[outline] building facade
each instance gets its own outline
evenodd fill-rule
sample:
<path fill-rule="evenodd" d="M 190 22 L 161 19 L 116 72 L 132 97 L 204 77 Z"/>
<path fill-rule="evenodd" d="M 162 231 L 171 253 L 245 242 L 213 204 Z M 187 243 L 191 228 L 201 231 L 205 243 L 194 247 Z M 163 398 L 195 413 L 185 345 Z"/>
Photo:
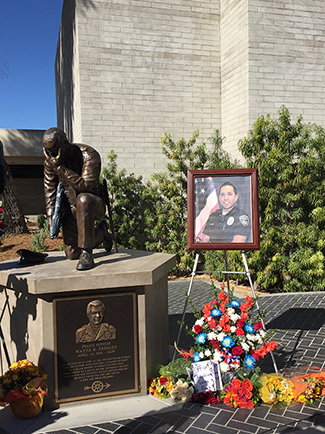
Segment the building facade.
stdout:
<path fill-rule="evenodd" d="M 305 120 L 325 125 L 325 22 L 322 18 L 325 11 L 325 3 L 320 0 L 64 0 L 56 60 L 56 79 L 58 126 L 65 130 L 71 141 L 89 143 L 99 151 L 105 164 L 107 154 L 112 150 L 118 155 L 118 166 L 148 179 L 150 174 L 164 170 L 167 161 L 162 153 L 159 139 L 166 130 L 176 141 L 182 137 L 189 139 L 196 128 L 200 131 L 200 141 L 206 141 L 217 128 L 225 138 L 224 147 L 234 158 L 242 160 L 238 147 L 238 140 L 243 139 L 259 115 L 269 113 L 275 116 L 282 103 L 286 105 L 294 117 L 302 114 Z"/>

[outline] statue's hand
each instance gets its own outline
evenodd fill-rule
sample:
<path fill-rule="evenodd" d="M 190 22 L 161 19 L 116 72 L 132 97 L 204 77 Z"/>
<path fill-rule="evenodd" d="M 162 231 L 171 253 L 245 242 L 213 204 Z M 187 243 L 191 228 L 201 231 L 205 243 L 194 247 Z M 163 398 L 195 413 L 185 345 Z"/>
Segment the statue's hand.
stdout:
<path fill-rule="evenodd" d="M 51 154 L 49 152 L 46 148 L 43 148 L 43 153 L 48 162 L 50 162 L 51 165 L 55 172 L 57 172 L 58 167 L 62 165 L 61 154 L 61 150 L 59 147 L 57 156 L 54 156 Z"/>

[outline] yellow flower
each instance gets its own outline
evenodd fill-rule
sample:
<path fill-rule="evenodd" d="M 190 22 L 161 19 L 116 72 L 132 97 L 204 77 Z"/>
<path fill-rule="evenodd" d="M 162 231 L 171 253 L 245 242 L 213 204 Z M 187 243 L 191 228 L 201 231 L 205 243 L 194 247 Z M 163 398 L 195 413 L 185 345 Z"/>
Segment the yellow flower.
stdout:
<path fill-rule="evenodd" d="M 172 381 L 168 380 L 170 381 L 167 381 L 165 385 L 166 385 L 166 389 L 168 393 L 169 392 L 174 388 L 174 383 L 173 385 Z"/>
<path fill-rule="evenodd" d="M 305 395 L 301 394 L 303 395 L 299 395 L 297 399 L 299 402 L 304 403 L 308 400 L 306 399 Z"/>

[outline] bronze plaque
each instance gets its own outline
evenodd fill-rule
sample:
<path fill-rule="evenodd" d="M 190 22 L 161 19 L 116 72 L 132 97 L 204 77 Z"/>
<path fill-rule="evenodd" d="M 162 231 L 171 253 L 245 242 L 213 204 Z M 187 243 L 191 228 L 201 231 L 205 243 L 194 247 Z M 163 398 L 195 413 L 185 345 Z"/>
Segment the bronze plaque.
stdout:
<path fill-rule="evenodd" d="M 54 300 L 55 341 L 55 392 L 56 402 L 64 402 L 137 392 L 139 391 L 138 370 L 138 356 L 136 298 L 136 292 L 122 292 L 113 294 L 66 298 L 59 298 Z"/>

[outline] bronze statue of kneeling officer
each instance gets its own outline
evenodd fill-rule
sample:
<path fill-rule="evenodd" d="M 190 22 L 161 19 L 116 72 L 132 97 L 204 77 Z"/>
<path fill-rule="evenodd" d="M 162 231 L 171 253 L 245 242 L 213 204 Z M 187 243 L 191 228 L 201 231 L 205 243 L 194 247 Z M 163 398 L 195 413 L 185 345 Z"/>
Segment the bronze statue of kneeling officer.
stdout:
<path fill-rule="evenodd" d="M 106 209 L 103 190 L 99 180 L 101 168 L 101 161 L 99 153 L 90 146 L 82 144 L 70 144 L 64 132 L 58 128 L 51 128 L 43 134 L 43 150 L 45 158 L 44 165 L 44 186 L 47 217 L 51 228 L 55 211 L 55 207 L 58 187 L 62 186 L 63 193 L 60 201 L 62 231 L 65 255 L 70 259 L 78 259 L 77 270 L 90 270 L 94 265 L 92 250 L 102 243 L 108 252 L 112 249 L 112 240 L 108 232 L 108 226 L 104 218 Z M 97 227 L 95 227 L 95 220 L 101 220 Z"/>

